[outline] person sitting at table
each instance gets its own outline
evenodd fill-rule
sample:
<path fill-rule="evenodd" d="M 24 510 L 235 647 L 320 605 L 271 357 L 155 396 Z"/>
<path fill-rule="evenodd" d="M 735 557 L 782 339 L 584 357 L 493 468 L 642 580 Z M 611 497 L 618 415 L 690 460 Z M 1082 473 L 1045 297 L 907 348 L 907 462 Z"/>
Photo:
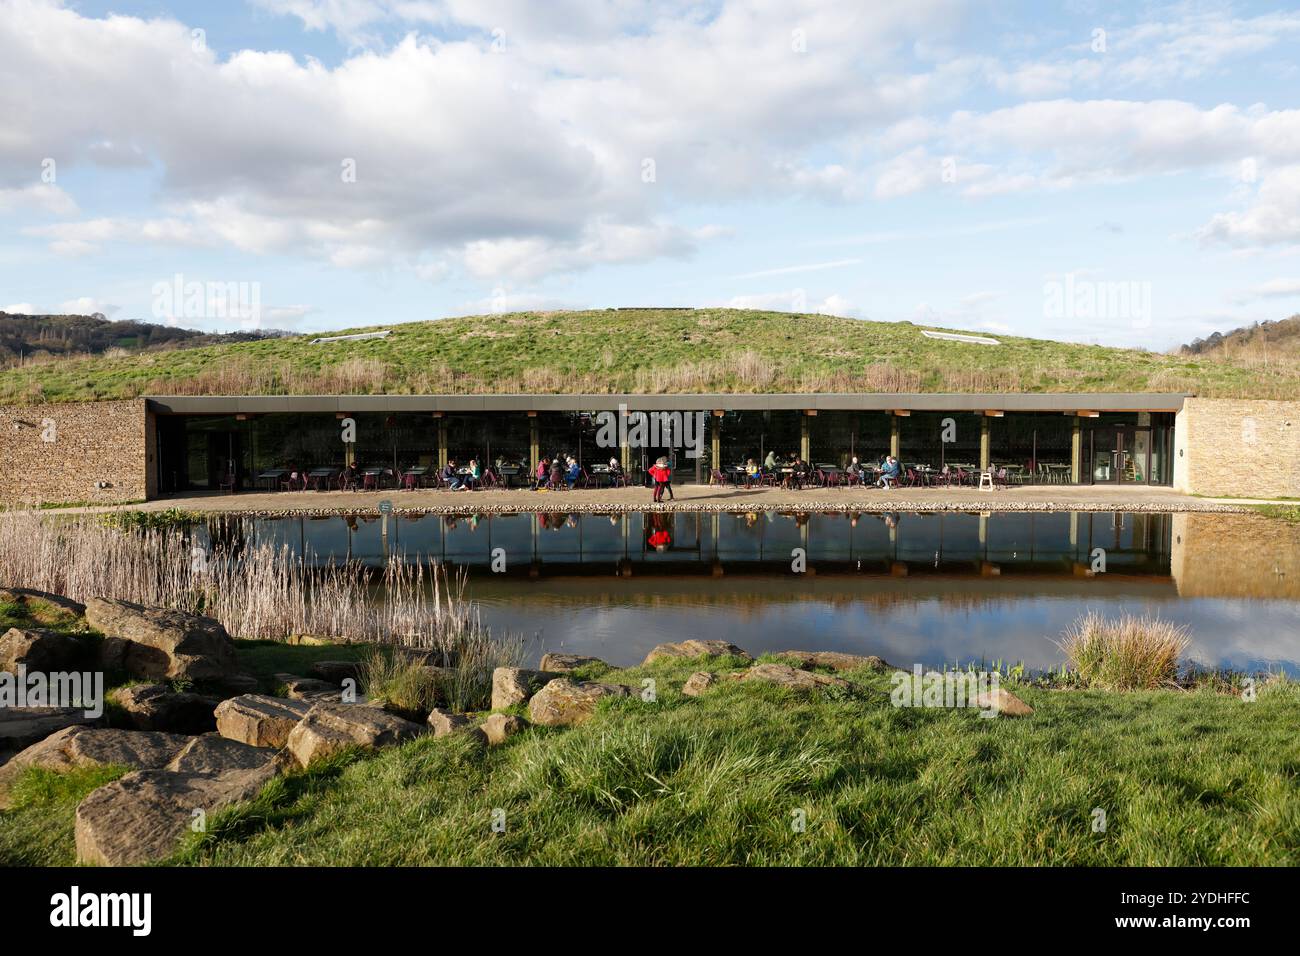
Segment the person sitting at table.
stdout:
<path fill-rule="evenodd" d="M 560 456 L 557 455 L 552 461 L 549 476 L 548 487 L 552 489 L 559 489 L 563 484 L 564 468 Z"/>
<path fill-rule="evenodd" d="M 550 464 L 547 458 L 542 458 L 538 463 L 534 475 L 534 490 L 540 490 L 545 484 L 549 471 Z"/>
<path fill-rule="evenodd" d="M 353 463 L 348 463 L 343 469 L 340 475 L 340 490 L 351 490 L 355 491 L 357 488 L 357 471 Z"/>
<path fill-rule="evenodd" d="M 882 466 L 879 479 L 877 483 L 880 487 L 887 489 L 892 487 L 893 482 L 898 481 L 901 476 L 901 466 L 897 458 L 890 456 L 886 457 Z"/>
<path fill-rule="evenodd" d="M 458 490 L 472 490 L 473 485 L 480 481 L 482 476 L 482 469 L 476 459 L 471 459 L 463 476 L 463 479 Z"/>
<path fill-rule="evenodd" d="M 770 450 L 769 451 L 764 461 L 764 470 L 770 474 L 774 472 L 777 468 L 777 464 L 774 452 Z"/>
<path fill-rule="evenodd" d="M 581 470 L 577 460 L 571 457 L 568 460 L 568 468 L 565 475 L 565 480 L 569 490 L 573 490 L 580 475 Z"/>
<path fill-rule="evenodd" d="M 451 490 L 459 490 L 463 484 L 457 471 L 455 459 L 449 459 L 447 464 L 440 470 L 440 476 L 442 479 Z"/>
<path fill-rule="evenodd" d="M 610 486 L 614 487 L 618 481 L 622 479 L 623 475 L 621 464 L 617 457 L 611 457 L 608 466 L 608 474 L 610 481 Z"/>
<path fill-rule="evenodd" d="M 761 481 L 762 474 L 762 470 L 756 463 L 753 458 L 749 458 L 745 466 L 745 475 L 747 488 L 757 482 Z"/>

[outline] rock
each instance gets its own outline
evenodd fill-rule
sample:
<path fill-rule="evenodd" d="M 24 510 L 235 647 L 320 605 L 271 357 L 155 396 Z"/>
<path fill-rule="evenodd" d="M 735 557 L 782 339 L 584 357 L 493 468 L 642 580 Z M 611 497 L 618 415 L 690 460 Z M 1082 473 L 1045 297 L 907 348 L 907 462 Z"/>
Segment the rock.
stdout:
<path fill-rule="evenodd" d="M 345 680 L 359 681 L 362 667 L 359 661 L 318 661 L 311 664 L 309 670 L 314 677 L 341 686 Z"/>
<path fill-rule="evenodd" d="M 865 667 L 877 672 L 883 672 L 888 666 L 884 660 L 876 656 L 867 656 L 836 652 L 822 651 L 783 651 L 775 655 L 784 658 L 797 660 L 800 669 L 825 668 L 840 671 L 849 671 Z"/>
<path fill-rule="evenodd" d="M 706 690 L 718 682 L 716 675 L 710 672 L 700 671 L 691 675 L 683 686 L 682 693 L 687 696 L 699 696 Z"/>
<path fill-rule="evenodd" d="M 219 700 L 188 692 L 176 692 L 164 683 L 132 686 L 115 691 L 109 696 L 125 713 L 134 729 L 146 731 L 169 731 L 188 734 L 199 734 L 214 730 L 216 726 L 214 712 Z"/>
<path fill-rule="evenodd" d="M 29 673 L 37 672 L 44 673 L 81 671 L 90 661 L 92 656 L 84 642 L 66 634 L 41 629 L 24 629 L 14 627 L 0 635 L 0 670 L 16 672 L 19 666 L 24 666 Z"/>
<path fill-rule="evenodd" d="M 30 607 L 32 603 L 41 602 L 51 605 L 66 613 L 67 617 L 80 617 L 85 614 L 85 605 L 64 596 L 34 589 L 22 588 L 0 588 L 0 603 L 16 603 Z"/>
<path fill-rule="evenodd" d="M 1016 696 L 1005 689 L 1000 688 L 994 691 L 989 691 L 978 695 L 973 702 L 974 707 L 984 710 L 991 710 L 1000 715 L 1013 716 L 1028 716 L 1034 713 L 1034 709 Z"/>
<path fill-rule="evenodd" d="M 648 664 L 663 658 L 683 658 L 733 656 L 748 660 L 752 659 L 749 653 L 731 643 L 719 640 L 701 640 L 692 639 L 675 643 L 664 643 L 657 646 L 648 654 L 643 663 Z"/>
<path fill-rule="evenodd" d="M 425 727 L 377 708 L 356 704 L 316 703 L 288 735 L 287 747 L 301 766 L 307 766 L 314 760 L 332 755 L 350 746 L 375 748 L 399 743 L 425 733 Z"/>
<path fill-rule="evenodd" d="M 84 708 L 40 707 L 17 708 L 13 707 L 0 707 L 0 750 L 20 750 L 38 742 L 63 729 L 75 726 L 93 726 L 99 724 L 101 719 L 87 717 Z"/>
<path fill-rule="evenodd" d="M 250 694 L 229 699 L 218 705 L 215 711 L 218 733 L 223 737 L 255 747 L 284 747 L 292 730 L 306 715 L 311 708 L 311 703 L 262 695 Z"/>
<path fill-rule="evenodd" d="M 105 865 L 136 865 L 160 860 L 174 852 L 183 836 L 192 828 L 196 810 L 208 817 L 224 806 L 254 797 L 280 770 L 272 761 L 257 769 L 237 769 L 218 774 L 146 770 L 134 772 L 90 793 L 76 809 L 75 830 L 78 862 Z"/>
<path fill-rule="evenodd" d="M 205 734 L 191 739 L 167 765 L 165 769 L 173 772 L 215 774 L 241 770 L 261 770 L 271 763 L 279 772 L 288 762 L 286 752 L 273 748 L 255 747 L 214 734 Z"/>
<path fill-rule="evenodd" d="M 756 681 L 770 683 L 796 690 L 824 689 L 829 687 L 850 688 L 852 684 L 840 678 L 797 669 L 784 664 L 762 663 L 753 666 L 741 675 L 740 680 L 747 682 Z"/>
<path fill-rule="evenodd" d="M 507 708 L 527 701 L 548 682 L 560 676 L 558 673 L 509 667 L 498 667 L 493 671 L 492 686 L 491 709 L 496 710 Z"/>
<path fill-rule="evenodd" d="M 497 714 L 492 714 L 478 727 L 486 737 L 489 744 L 498 745 L 502 743 L 509 737 L 526 729 L 529 723 L 517 715 Z"/>
<path fill-rule="evenodd" d="M 246 694 L 256 693 L 260 687 L 260 683 L 257 678 L 250 674 L 231 674 L 222 678 L 213 686 L 226 697 L 236 696 Z"/>
<path fill-rule="evenodd" d="M 609 665 L 599 658 L 581 655 L 554 653 L 547 653 L 542 658 L 539 666 L 542 672 L 549 672 L 555 674 L 567 674 L 587 665 L 598 664 L 608 667 Z"/>
<path fill-rule="evenodd" d="M 463 730 L 472 726 L 472 721 L 470 717 L 464 714 L 460 714 L 434 707 L 430 712 L 427 719 L 427 723 L 435 736 L 443 736 Z"/>
<path fill-rule="evenodd" d="M 217 680 L 237 671 L 235 646 L 224 627 L 212 618 L 172 609 L 152 608 L 128 602 L 93 597 L 86 603 L 86 621 L 112 641 L 126 641 L 125 647 L 105 648 L 106 657 L 111 660 L 120 655 L 122 669 L 135 676 L 159 679 Z"/>
<path fill-rule="evenodd" d="M 534 723 L 551 726 L 575 725 L 589 718 L 601 698 L 613 696 L 625 697 L 631 695 L 628 686 L 593 682 L 580 682 L 567 678 L 557 678 L 546 684 L 529 702 L 529 716 Z"/>
<path fill-rule="evenodd" d="M 0 793 L 5 792 L 16 777 L 27 767 L 38 767 L 61 772 L 84 766 L 120 765 L 138 769 L 159 769 L 167 765 L 192 738 L 186 735 L 103 728 L 67 727 L 18 753 L 0 769 Z"/>
<path fill-rule="evenodd" d="M 279 673 L 274 675 L 274 679 L 285 686 L 288 697 L 295 700 L 305 700 L 314 701 L 326 699 L 342 702 L 342 691 L 340 686 L 320 679 L 302 677 L 290 674 Z"/>

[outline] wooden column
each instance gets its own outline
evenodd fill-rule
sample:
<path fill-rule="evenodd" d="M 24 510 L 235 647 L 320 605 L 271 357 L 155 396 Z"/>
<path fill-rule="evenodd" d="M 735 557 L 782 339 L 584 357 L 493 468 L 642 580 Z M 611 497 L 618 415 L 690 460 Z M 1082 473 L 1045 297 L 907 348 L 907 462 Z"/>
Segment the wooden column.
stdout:
<path fill-rule="evenodd" d="M 538 421 L 535 413 L 528 413 L 530 458 L 531 468 L 534 473 L 540 461 L 539 438 L 539 432 Z"/>
<path fill-rule="evenodd" d="M 980 471 L 987 471 L 990 469 L 991 457 L 991 444 L 990 419 L 986 416 L 981 418 L 980 445 Z"/>
<path fill-rule="evenodd" d="M 901 427 L 900 416 L 898 412 L 893 412 L 891 416 L 890 455 L 898 459 L 901 454 Z M 891 530 L 891 541 L 892 539 L 892 528 Z"/>
<path fill-rule="evenodd" d="M 1078 485 L 1082 480 L 1082 419 L 1077 416 L 1073 419 L 1071 456 L 1071 470 L 1072 482 Z"/>
<path fill-rule="evenodd" d="M 805 410 L 801 416 L 800 456 L 805 462 L 809 462 L 811 457 L 810 448 L 810 418 L 817 413 L 811 410 Z"/>
<path fill-rule="evenodd" d="M 438 464 L 440 469 L 446 466 L 448 461 L 447 434 L 447 427 L 445 418 L 439 414 L 437 422 Z"/>

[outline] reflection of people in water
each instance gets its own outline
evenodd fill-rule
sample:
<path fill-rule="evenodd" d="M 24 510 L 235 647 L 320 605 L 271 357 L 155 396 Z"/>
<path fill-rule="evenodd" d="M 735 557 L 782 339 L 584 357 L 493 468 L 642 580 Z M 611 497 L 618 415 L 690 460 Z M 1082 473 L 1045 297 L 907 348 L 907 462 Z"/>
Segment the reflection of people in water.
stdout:
<path fill-rule="evenodd" d="M 856 528 L 862 513 L 855 512 L 850 514 L 850 528 Z"/>
<path fill-rule="evenodd" d="M 811 516 L 805 512 L 797 512 L 794 516 L 794 521 L 797 528 L 802 528 L 808 525 Z"/>
<path fill-rule="evenodd" d="M 875 516 L 884 522 L 884 524 L 891 529 L 897 528 L 902 516 L 897 513 L 883 513 Z"/>
<path fill-rule="evenodd" d="M 749 529 L 756 525 L 758 518 L 758 514 L 754 512 L 749 512 L 744 515 L 746 525 Z"/>
<path fill-rule="evenodd" d="M 655 513 L 646 516 L 647 545 L 656 551 L 664 553 L 672 544 L 671 530 L 672 524 L 672 516 L 667 514 Z"/>

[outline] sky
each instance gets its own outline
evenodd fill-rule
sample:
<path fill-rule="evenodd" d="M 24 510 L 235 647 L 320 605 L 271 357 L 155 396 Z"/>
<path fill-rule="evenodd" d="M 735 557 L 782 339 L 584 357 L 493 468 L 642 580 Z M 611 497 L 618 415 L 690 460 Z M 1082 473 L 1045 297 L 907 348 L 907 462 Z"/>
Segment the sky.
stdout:
<path fill-rule="evenodd" d="M 1300 311 L 1300 9 L 1241 3 L 864 2 L 555 0 L 233 0 L 211 2 L 0 0 L 0 310 L 94 314 L 219 331 L 266 327 L 308 332 L 491 312 L 641 306 L 761 308 L 1164 350 L 1200 336 Z"/>

